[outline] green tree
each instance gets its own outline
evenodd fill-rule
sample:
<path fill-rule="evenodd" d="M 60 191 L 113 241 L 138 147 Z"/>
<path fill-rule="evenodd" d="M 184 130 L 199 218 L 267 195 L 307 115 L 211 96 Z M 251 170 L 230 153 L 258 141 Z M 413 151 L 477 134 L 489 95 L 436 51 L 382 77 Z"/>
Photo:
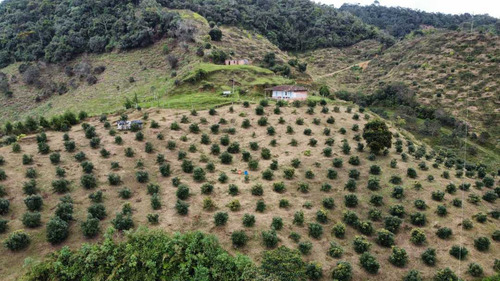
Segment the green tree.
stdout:
<path fill-rule="evenodd" d="M 377 153 L 385 148 L 390 148 L 392 143 L 392 134 L 386 124 L 381 120 L 374 120 L 367 123 L 364 128 L 362 135 L 366 142 L 368 147 L 374 152 Z"/>

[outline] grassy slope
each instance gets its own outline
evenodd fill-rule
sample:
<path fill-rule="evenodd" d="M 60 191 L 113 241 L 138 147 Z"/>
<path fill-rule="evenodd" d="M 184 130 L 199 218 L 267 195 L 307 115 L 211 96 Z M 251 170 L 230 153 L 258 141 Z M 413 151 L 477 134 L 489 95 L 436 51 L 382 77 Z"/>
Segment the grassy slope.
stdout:
<path fill-rule="evenodd" d="M 244 229 L 250 238 L 248 245 L 239 251 L 259 261 L 263 249 L 261 231 L 269 229 L 273 216 L 283 217 L 284 228 L 278 232 L 281 244 L 293 248 L 298 246 L 287 237 L 293 230 L 302 235 L 302 241 L 312 241 L 313 249 L 304 259 L 318 261 L 323 265 L 325 280 L 329 280 L 331 269 L 338 260 L 348 260 L 353 266 L 355 280 L 400 280 L 409 269 L 419 269 L 427 279 L 439 268 L 450 267 L 457 272 L 459 263 L 447 253 L 451 246 L 458 243 L 463 211 L 451 205 L 452 199 L 462 197 L 461 192 L 446 195 L 444 202 L 431 201 L 431 191 L 442 190 L 450 181 L 457 185 L 464 181 L 471 183 L 476 179 L 458 179 L 453 176 L 449 181 L 440 177 L 445 168 L 432 169 L 432 161 L 410 159 L 404 163 L 393 147 L 387 157 L 378 156 L 376 162 L 367 160 L 369 153 L 355 151 L 356 142 L 352 140 L 356 133 L 350 129 L 354 124 L 364 125 L 365 120 L 353 121 L 353 113 L 346 113 L 346 107 L 342 105 L 339 113 L 333 112 L 333 105 L 329 105 L 330 112 L 323 115 L 318 107 L 314 115 L 305 114 L 306 108 L 283 108 L 281 115 L 272 114 L 272 106 L 265 109 L 270 123 L 277 131 L 275 136 L 267 136 L 265 127 L 258 126 L 254 106 L 247 109 L 235 104 L 234 113 L 230 113 L 227 107 L 219 108 L 217 116 L 210 116 L 207 111 L 199 111 L 197 116 L 189 116 L 189 111 L 158 109 L 148 109 L 149 119 L 160 123 L 160 129 L 151 129 L 147 120 L 144 142 L 135 141 L 133 133 L 119 132 L 124 141 L 124 145 L 117 145 L 102 124 L 95 117 L 87 122 L 96 127 L 101 139 L 101 146 L 112 153 L 106 160 L 99 155 L 99 149 L 91 149 L 80 126 L 76 126 L 68 133 L 77 144 L 75 153 L 64 152 L 61 132 L 48 132 L 48 143 L 53 151 L 60 151 L 62 158 L 60 166 L 67 170 L 67 179 L 71 181 L 71 195 L 75 202 L 75 221 L 71 223 L 70 238 L 59 246 L 52 246 L 45 241 L 45 225 L 54 212 L 54 208 L 61 196 L 52 192 L 50 185 L 55 176 L 55 166 L 50 164 L 48 155 L 38 155 L 34 135 L 21 140 L 22 153 L 12 153 L 10 147 L 0 148 L 0 155 L 5 157 L 6 163 L 3 167 L 9 178 L 2 183 L 7 187 L 11 210 L 4 218 L 9 220 L 9 233 L 0 235 L 1 241 L 13 230 L 24 228 L 20 220 L 25 210 L 22 191 L 26 166 L 20 165 L 22 154 L 34 154 L 34 167 L 39 174 L 37 181 L 44 199 L 42 214 L 43 227 L 35 229 L 27 229 L 33 240 L 28 249 L 17 253 L 8 253 L 5 248 L 0 248 L 0 274 L 3 280 L 13 280 L 19 277 L 23 260 L 29 257 L 28 264 L 65 245 L 76 247 L 85 242 L 99 241 L 102 237 L 89 241 L 81 234 L 79 224 L 85 217 L 90 201 L 87 197 L 93 191 L 83 189 L 79 184 L 83 171 L 73 157 L 78 151 L 84 151 L 95 167 L 94 173 L 105 196 L 104 202 L 109 216 L 100 224 L 102 229 L 106 228 L 125 202 L 131 202 L 133 209 L 133 218 L 136 226 L 147 225 L 146 214 L 160 213 L 160 225 L 151 227 L 163 229 L 168 232 L 192 230 L 200 230 L 217 235 L 224 247 L 234 253 L 229 236 L 233 231 Z M 427 236 L 427 245 L 415 246 L 409 240 L 412 227 L 407 214 L 396 238 L 396 244 L 406 249 L 410 257 L 407 268 L 396 268 L 387 262 L 391 249 L 378 247 L 373 236 L 366 238 L 373 243 L 371 253 L 376 256 L 382 267 L 378 275 L 369 275 L 359 266 L 358 255 L 353 251 L 352 240 L 359 232 L 348 226 L 345 239 L 337 239 L 330 234 L 331 227 L 341 220 L 344 207 L 343 198 L 348 192 L 343 188 L 348 178 L 349 170 L 356 168 L 361 172 L 356 193 L 360 201 L 359 207 L 349 209 L 358 213 L 362 220 L 368 220 L 369 200 L 371 194 L 383 194 L 385 204 L 379 208 L 384 216 L 388 214 L 389 206 L 402 203 L 408 215 L 417 211 L 412 201 L 423 198 L 430 207 L 424 211 L 429 222 L 423 228 Z M 246 184 L 243 177 L 232 170 L 247 170 L 247 165 L 238 154 L 234 156 L 234 164 L 222 165 L 217 157 L 210 154 L 210 146 L 200 144 L 201 132 L 209 134 L 214 144 L 224 133 L 210 134 L 210 126 L 218 122 L 220 118 L 225 118 L 229 122 L 220 129 L 236 127 L 236 134 L 230 136 L 232 142 L 239 142 L 241 149 L 250 151 L 260 161 L 258 171 L 250 171 L 250 181 Z M 498 242 L 493 242 L 488 252 L 478 252 L 473 246 L 473 240 L 479 236 L 490 236 L 498 227 L 498 222 L 490 217 L 484 225 L 474 221 L 474 229 L 463 232 L 463 241 L 470 254 L 461 266 L 465 278 L 466 265 L 471 262 L 481 263 L 487 275 L 493 274 L 492 266 L 495 254 L 500 250 Z M 207 181 L 215 184 L 213 195 L 201 195 L 200 190 L 201 183 L 194 182 L 191 175 L 183 173 L 177 155 L 180 150 L 187 151 L 192 143 L 198 150 L 187 157 L 196 166 L 206 166 L 201 160 L 204 156 L 216 164 L 216 173 L 207 173 Z M 141 158 L 150 176 L 150 182 L 160 184 L 163 208 L 154 212 L 150 205 L 150 196 L 146 192 L 146 184 L 137 183 L 135 179 L 136 163 Z M 336 208 L 328 211 L 329 222 L 324 225 L 324 234 L 317 240 L 308 236 L 307 223 L 315 222 L 316 212 L 321 208 L 324 197 L 334 197 Z M 185 217 L 177 215 L 174 206 L 177 199 L 171 178 L 178 176 L 191 190 L 189 215 Z M 260 152 L 249 150 L 249 142 L 258 142 L 260 146 L 270 148 L 273 158 L 279 162 L 279 170 L 275 171 L 273 181 L 263 180 L 260 175 L 272 161 L 260 159 Z M 213 198 L 218 210 L 230 213 L 227 226 L 215 227 L 213 221 L 214 211 L 202 210 L 202 203 L 205 197 Z M 380 192 L 371 192 L 366 188 L 370 168 L 375 163 L 382 168 Z M 482 201 L 476 205 L 464 201 L 464 217 L 469 218 L 479 212 L 488 212 L 499 206 Z M 393 175 L 402 176 L 406 196 L 400 200 L 389 197 L 393 186 L 388 180 Z M 428 247 L 437 248 L 438 261 L 435 267 L 424 266 L 419 255 Z M 173 171 L 172 177 L 162 178 L 155 160 L 157 153 L 164 154 Z M 322 135 L 323 127 L 329 127 L 335 140 L 332 157 L 326 157 L 322 153 L 327 136 Z M 302 162 L 293 180 L 283 179 L 283 170 L 289 166 L 292 158 L 299 158 Z M 333 157 L 343 158 L 344 166 L 338 169 L 338 178 L 333 180 L 326 179 L 326 170 L 332 167 Z M 200 134 L 189 133 L 189 125 L 180 123 L 181 115 L 188 115 L 191 123 L 200 123 L 201 118 L 207 118 L 208 124 L 200 124 Z M 344 248 L 342 259 L 330 258 L 326 252 L 332 240 Z M 408 166 L 418 170 L 418 180 L 424 185 L 422 191 L 412 188 L 415 180 L 405 177 Z M 448 240 L 439 240 L 435 234 L 437 227 L 452 227 L 454 235 Z M 243 227 L 241 221 L 245 213 L 255 214 L 257 224 L 251 228 Z M 292 225 L 294 212 L 304 210 L 306 226 Z M 106 176 L 111 172 L 121 175 L 121 186 L 109 186 Z M 124 186 L 133 190 L 133 197 L 128 200 L 119 199 L 117 191 Z M 264 196 L 252 196 L 249 189 L 258 182 L 264 185 Z M 272 182 L 284 181 L 287 189 L 282 195 L 272 191 Z M 347 139 L 352 147 L 351 155 L 344 155 L 340 149 L 341 139 Z M 238 199 L 242 206 L 241 211 L 231 212 L 226 205 L 234 199 Z M 450 213 L 445 217 L 438 217 L 435 212 L 438 204 L 446 205 Z M 261 198 L 268 204 L 265 213 L 255 212 L 255 204 Z M 233 197 L 227 194 L 228 184 L 237 184 L 241 193 Z M 305 194 L 298 191 L 297 187 L 300 182 L 309 183 L 310 191 Z M 347 163 L 350 156 L 360 156 L 361 166 L 353 166 Z M 216 181 L 222 171 L 230 177 L 225 185 Z M 288 208 L 278 208 L 279 199 L 288 199 L 292 205 Z M 144 153 L 145 142 L 151 142 L 155 149 L 153 154 Z M 124 157 L 125 147 L 132 147 L 136 153 L 133 158 Z M 178 147 L 172 151 L 165 148 L 168 140 L 176 141 Z M 319 190 L 323 183 L 332 184 L 333 190 L 326 193 Z M 240 128 L 244 118 L 251 119 L 252 127 L 248 129 Z M 471 194 L 481 195 L 488 189 L 478 190 L 473 187 L 464 196 Z M 114 171 L 110 169 L 110 162 L 120 162 L 121 169 Z M 180 132 L 168 129 L 174 121 L 181 125 Z M 428 171 L 419 170 L 417 164 L 423 161 L 430 167 Z M 398 168 L 390 169 L 389 163 L 391 159 L 398 159 Z M 131 119 L 141 118 L 142 113 L 128 111 Z M 305 179 L 306 170 L 314 171 L 315 179 Z M 308 142 L 311 137 L 318 140 L 317 147 L 309 147 Z M 337 121 L 332 126 L 326 123 L 327 116 L 333 116 Z M 288 124 L 297 132 L 290 136 L 285 133 Z M 301 132 L 306 128 L 311 128 L 313 132 L 310 138 Z M 300 117 L 305 119 L 304 126 L 296 125 L 295 120 Z M 292 137 L 299 141 L 297 148 L 289 145 Z M 158 140 L 155 135 L 160 132 L 165 135 L 165 140 Z M 383 227 L 383 222 L 374 222 L 375 230 Z M 272 138 L 277 140 L 277 147 L 268 146 Z M 347 135 L 337 133 L 341 127 L 347 128 Z M 287 120 L 284 125 L 277 124 L 280 116 Z M 313 118 L 320 118 L 321 125 L 312 124 Z M 426 180 L 428 174 L 436 177 L 432 183 Z M 311 210 L 303 207 L 307 201 L 312 203 Z M 116 121 L 119 115 L 109 116 L 109 121 Z M 181 136 L 187 136 L 187 142 L 180 141 Z"/>
<path fill-rule="evenodd" d="M 269 70 L 258 67 L 258 62 L 268 51 L 276 51 L 278 61 L 288 61 L 288 56 L 262 36 L 233 27 L 222 27 L 224 35 L 222 42 L 209 42 L 214 46 L 223 50 L 227 53 L 233 53 L 232 58 L 245 58 L 255 61 L 256 66 L 220 66 L 210 64 L 207 57 L 211 50 L 205 50 L 205 58 L 199 58 L 195 54 L 197 48 L 209 41 L 207 21 L 198 14 L 188 11 L 179 11 L 186 24 L 196 26 L 198 30 L 195 36 L 196 43 L 186 43 L 169 40 L 163 40 L 150 47 L 120 53 L 116 52 L 99 55 L 84 55 L 67 64 L 73 66 L 82 61 L 88 62 L 94 67 L 102 65 L 106 66 L 106 71 L 97 77 L 99 82 L 91 87 L 84 81 L 77 81 L 78 87 L 61 96 L 55 94 L 50 98 L 38 103 L 34 101 L 40 90 L 24 84 L 20 78 L 18 83 L 10 83 L 15 96 L 10 99 L 0 95 L 0 125 L 9 120 L 23 120 L 28 116 L 51 116 L 69 110 L 77 111 L 84 110 L 93 115 L 121 110 L 126 97 L 133 98 L 136 93 L 142 105 L 148 106 L 155 96 L 160 97 L 160 106 L 169 107 L 185 97 L 174 96 L 178 94 L 187 94 L 185 99 L 194 101 L 192 106 L 196 108 L 205 108 L 225 103 L 220 94 L 222 90 L 232 86 L 227 77 L 235 77 L 241 88 L 249 92 L 247 99 L 252 99 L 254 95 L 262 96 L 264 87 L 268 85 L 294 83 L 294 81 L 275 75 Z M 42 71 L 42 80 L 49 80 L 59 83 L 68 83 L 71 78 L 64 76 L 64 66 L 40 64 Z M 207 79 L 193 85 L 186 83 L 175 87 L 175 80 L 185 76 L 200 68 L 207 70 L 210 74 Z M 171 77 L 172 70 L 167 62 L 166 56 L 162 51 L 164 45 L 168 45 L 171 53 L 179 58 L 179 65 L 176 78 Z M 20 77 L 18 70 L 19 62 L 0 70 L 10 77 L 15 76 Z M 203 90 L 202 86 L 208 84 L 213 87 L 209 90 Z M 134 77 L 135 83 L 128 82 L 130 77 Z M 204 100 L 193 99 L 205 95 Z M 302 75 L 302 79 L 308 79 L 306 75 Z"/>

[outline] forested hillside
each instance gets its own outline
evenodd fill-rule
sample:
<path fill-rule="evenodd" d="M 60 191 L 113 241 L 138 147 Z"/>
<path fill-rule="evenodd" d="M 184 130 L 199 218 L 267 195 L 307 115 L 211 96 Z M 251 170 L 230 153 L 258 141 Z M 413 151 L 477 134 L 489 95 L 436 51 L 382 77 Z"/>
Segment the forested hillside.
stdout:
<path fill-rule="evenodd" d="M 50 1 L 10 0 L 0 4 L 0 68 L 16 61 L 31 61 L 39 59 L 44 59 L 49 62 L 66 61 L 83 52 L 99 53 L 116 49 L 124 50 L 149 45 L 165 36 L 172 37 L 181 35 L 177 32 L 187 31 L 177 29 L 178 14 L 163 10 L 155 1 L 148 1 L 128 0 L 124 1 L 112 0 L 95 1 L 87 0 L 78 1 L 58 0 Z"/>
<path fill-rule="evenodd" d="M 472 15 L 467 13 L 458 15 L 439 13 L 431 13 L 408 8 L 396 7 L 386 7 L 375 4 L 363 6 L 352 4 L 343 4 L 340 11 L 349 12 L 362 19 L 365 23 L 376 26 L 381 29 L 385 30 L 391 35 L 397 37 L 403 37 L 413 31 L 421 29 L 421 25 L 430 25 L 436 28 L 443 28 L 452 30 L 456 30 L 470 27 L 471 20 L 474 22 L 474 26 L 479 28 L 484 31 L 491 31 L 498 34 L 500 31 L 500 21 L 497 19 L 488 15 Z"/>
<path fill-rule="evenodd" d="M 180 25 L 178 14 L 163 8 L 188 9 L 199 13 L 215 24 L 235 25 L 256 31 L 265 36 L 273 43 L 285 50 L 302 50 L 335 46 L 348 46 L 365 39 L 378 38 L 390 44 L 392 39 L 384 37 L 373 27 L 366 25 L 357 17 L 339 11 L 330 6 L 319 5 L 307 0 L 260 1 L 253 3 L 242 1 L 202 1 L 178 0 L 174 1 L 156 0 L 140 1 L 136 0 L 118 1 L 114 0 L 92 1 L 88 0 L 76 1 L 60 0 L 39 2 L 30 0 L 10 0 L 0 4 L 0 68 L 16 61 L 30 61 L 41 59 L 51 62 L 66 61 L 81 53 L 99 53 L 116 49 L 121 50 L 147 46 L 164 37 L 180 37 L 193 31 L 188 26 Z"/>

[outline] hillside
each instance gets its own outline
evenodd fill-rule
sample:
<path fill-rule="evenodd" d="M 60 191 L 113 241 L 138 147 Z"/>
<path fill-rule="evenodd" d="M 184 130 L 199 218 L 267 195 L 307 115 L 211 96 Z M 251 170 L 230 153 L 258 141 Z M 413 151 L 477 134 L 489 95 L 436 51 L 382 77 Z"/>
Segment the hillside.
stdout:
<path fill-rule="evenodd" d="M 400 125 L 411 131 L 429 144 L 458 151 L 463 150 L 463 144 L 454 136 L 464 134 L 462 125 L 465 119 L 469 127 L 469 157 L 475 161 L 497 162 L 500 149 L 497 142 L 500 126 L 498 122 L 499 110 L 498 70 L 499 36 L 453 32 L 429 32 L 424 35 L 404 40 L 387 49 L 375 42 L 359 43 L 349 48 L 317 50 L 303 54 L 302 58 L 309 62 L 310 73 L 316 83 L 328 85 L 333 92 L 337 92 L 337 97 L 355 102 L 363 106 L 368 106 L 386 118 L 394 121 L 405 120 Z M 394 95 L 395 103 L 386 96 Z"/>
<path fill-rule="evenodd" d="M 0 120 L 0 125 L 4 125 L 7 121 L 23 121 L 28 116 L 43 116 L 47 118 L 68 110 L 77 111 L 84 110 L 93 115 L 112 112 L 122 109 L 126 99 L 133 99 L 136 95 L 141 106 L 157 106 L 179 108 L 176 104 L 180 102 L 187 108 L 206 108 L 240 99 L 252 99 L 263 95 L 263 88 L 272 85 L 292 83 L 296 82 L 260 67 L 260 62 L 268 52 L 276 53 L 276 62 L 281 65 L 289 60 L 288 54 L 280 50 L 260 35 L 233 27 L 221 27 L 223 34 L 222 41 L 211 41 L 208 35 L 210 28 L 207 21 L 196 13 L 177 10 L 184 24 L 196 31 L 191 35 L 194 42 L 178 39 L 166 39 L 144 48 L 121 52 L 82 55 L 64 64 L 51 64 L 40 62 L 26 64 L 21 62 L 12 64 L 0 70 L 5 75 L 11 95 L 1 94 L 0 99 Z M 245 58 L 252 61 L 252 66 L 226 66 L 213 64 L 212 53 L 223 51 L 228 58 Z M 234 78 L 236 92 L 242 94 L 231 98 L 223 98 L 221 94 L 223 90 L 231 90 Z M 305 83 L 310 83 L 309 76 L 292 69 L 291 74 Z M 204 70 L 203 77 L 194 81 L 185 80 L 200 70 Z M 204 55 L 196 55 L 201 47 Z M 203 49 L 208 43 L 211 49 Z"/>
<path fill-rule="evenodd" d="M 488 15 L 472 15 L 468 13 L 462 14 L 455 14 L 433 13 L 401 7 L 388 7 L 376 4 L 362 6 L 358 4 L 350 4 L 346 3 L 341 6 L 339 10 L 351 13 L 363 20 L 363 22 L 376 26 L 393 36 L 398 38 L 402 38 L 411 33 L 416 32 L 420 33 L 428 27 L 452 30 L 466 30 L 470 29 L 472 21 L 475 28 L 483 32 L 491 32 L 498 35 L 500 32 L 500 25 L 498 19 Z"/>
<path fill-rule="evenodd" d="M 498 251 L 498 179 L 484 174 L 484 168 L 467 165 L 467 177 L 458 175 L 463 168 L 458 158 L 422 145 L 406 132 L 390 127 L 395 137 L 387 155 L 371 155 L 367 148 L 360 151 L 358 141 L 365 124 L 376 117 L 357 108 L 351 109 L 340 103 L 312 107 L 274 106 L 252 104 L 247 107 L 237 104 L 194 114 L 184 110 L 156 109 L 124 112 L 130 120 L 144 119 L 145 126 L 139 133 L 121 132 L 107 126 L 103 118 L 90 118 L 71 128 L 67 133 L 47 131 L 45 135 L 29 135 L 18 140 L 20 152 L 13 152 L 13 145 L 0 148 L 2 179 L 2 219 L 7 222 L 8 230 L 0 236 L 1 241 L 20 228 L 32 238 L 26 250 L 11 252 L 4 248 L 0 249 L 0 274 L 3 280 L 18 279 L 29 266 L 20 271 L 22 263 L 33 264 L 45 255 L 66 245 L 75 248 L 85 242 L 95 242 L 102 239 L 105 229 L 112 225 L 129 228 L 129 222 L 116 219 L 118 214 L 133 221 L 133 228 L 145 225 L 168 232 L 198 230 L 216 235 L 223 247 L 231 253 L 243 253 L 259 263 L 262 251 L 280 245 L 303 251 L 305 261 L 317 261 L 323 268 L 323 280 L 329 280 L 337 261 L 347 261 L 353 266 L 353 280 L 399 280 L 412 269 L 419 270 L 425 279 L 431 278 L 438 270 L 448 267 L 468 280 L 469 263 L 477 263 L 484 271 L 484 276 L 494 275 L 493 263 Z M 32 228 L 23 226 L 23 215 L 26 211 L 24 189 L 42 197 L 40 226 Z M 377 274 L 370 274 L 360 264 L 360 256 L 353 248 L 353 242 L 359 234 L 370 244 L 369 251 L 381 266 Z M 47 226 L 54 215 L 66 217 L 69 224 L 69 236 L 53 246 L 47 239 Z M 399 268 L 389 262 L 392 250 L 382 237 L 393 237 L 385 232 L 378 233 L 383 227 L 394 231 L 394 244 L 406 250 L 408 257 L 405 265 Z M 101 231 L 94 239 L 85 239 L 80 227 L 92 205 L 92 213 L 101 218 L 98 224 Z M 469 252 L 461 264 L 449 252 L 451 247 L 463 243 Z M 427 248 L 436 249 L 436 266 L 428 267 L 420 257 Z M 232 233 L 242 230 L 249 241 L 234 248 Z M 489 250 L 479 252 L 476 240 L 482 235 L 490 241 Z M 414 229 L 421 229 L 427 238 L 422 245 L 414 244 L 424 238 L 411 238 Z M 159 224 L 148 223 L 148 214 L 159 214 Z M 453 234 L 447 239 L 439 239 L 436 232 L 447 232 L 448 227 Z M 274 239 L 274 232 L 267 233 L 265 246 L 261 232 L 270 230 L 273 225 L 279 242 Z M 347 225 L 344 236 L 332 230 L 343 223 Z M 242 223 L 243 217 L 255 216 L 255 224 L 248 222 L 246 228 Z M 112 124 L 124 116 L 113 114 L 105 118 Z M 217 227 L 214 223 L 214 216 L 220 216 L 219 222 L 226 216 L 228 221 Z M 11 206 L 5 211 L 5 199 Z M 102 191 L 102 204 L 97 196 Z"/>

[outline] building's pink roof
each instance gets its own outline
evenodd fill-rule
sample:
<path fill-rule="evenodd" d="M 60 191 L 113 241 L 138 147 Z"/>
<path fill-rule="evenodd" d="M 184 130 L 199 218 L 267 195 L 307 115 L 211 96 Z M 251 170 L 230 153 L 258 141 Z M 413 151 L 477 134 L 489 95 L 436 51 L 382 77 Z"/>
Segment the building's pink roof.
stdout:
<path fill-rule="evenodd" d="M 264 90 L 271 91 L 285 91 L 290 92 L 303 91 L 307 91 L 307 88 L 301 87 L 302 86 L 290 85 L 279 85 L 281 86 L 276 86 L 271 88 L 267 88 Z"/>

